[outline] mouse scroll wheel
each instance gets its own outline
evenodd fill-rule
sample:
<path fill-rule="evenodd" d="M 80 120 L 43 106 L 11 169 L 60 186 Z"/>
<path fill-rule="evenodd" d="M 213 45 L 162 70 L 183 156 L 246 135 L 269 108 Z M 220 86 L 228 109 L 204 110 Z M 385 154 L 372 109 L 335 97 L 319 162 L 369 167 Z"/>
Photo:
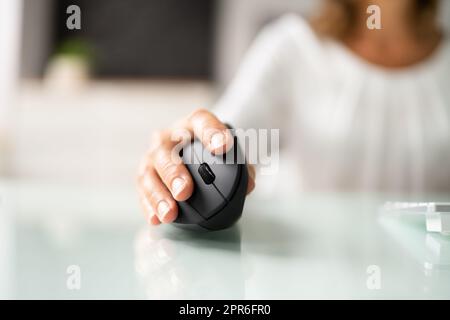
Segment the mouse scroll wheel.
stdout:
<path fill-rule="evenodd" d="M 198 171 L 198 172 L 202 178 L 205 183 L 206 184 L 208 185 L 213 183 L 215 179 L 215 176 L 209 165 L 207 163 L 203 163 L 199 166 Z"/>

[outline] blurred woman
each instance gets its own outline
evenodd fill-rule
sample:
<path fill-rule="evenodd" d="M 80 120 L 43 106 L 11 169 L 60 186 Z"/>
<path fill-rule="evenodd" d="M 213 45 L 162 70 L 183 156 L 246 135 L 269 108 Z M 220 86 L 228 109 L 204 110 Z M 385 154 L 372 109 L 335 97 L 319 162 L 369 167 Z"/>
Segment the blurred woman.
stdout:
<path fill-rule="evenodd" d="M 438 0 L 327 0 L 318 16 L 308 21 L 294 15 L 285 16 L 265 28 L 257 38 L 246 56 L 236 77 L 213 111 L 198 110 L 167 129 L 155 134 L 151 149 L 145 157 L 140 171 L 139 188 L 144 210 L 151 224 L 170 223 L 177 217 L 176 200 L 187 200 L 193 191 L 192 179 L 184 165 L 171 162 L 171 150 L 178 141 L 172 141 L 171 134 L 177 128 L 187 129 L 201 139 L 205 146 L 215 153 L 223 153 L 233 141 L 223 122 L 241 128 L 280 128 L 282 150 L 295 164 L 301 185 L 297 190 L 344 190 L 389 191 L 414 193 L 450 190 L 450 43 L 437 23 Z M 381 10 L 381 29 L 369 29 L 367 25 L 369 5 L 377 5 Z M 255 170 L 249 166 L 250 179 L 248 190 L 253 190 L 255 183 Z"/>

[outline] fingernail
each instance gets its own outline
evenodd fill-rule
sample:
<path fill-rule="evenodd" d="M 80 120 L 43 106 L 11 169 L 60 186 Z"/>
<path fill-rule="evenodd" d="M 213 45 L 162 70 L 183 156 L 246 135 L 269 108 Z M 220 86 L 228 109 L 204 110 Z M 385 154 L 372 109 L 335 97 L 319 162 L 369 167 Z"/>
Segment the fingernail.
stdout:
<path fill-rule="evenodd" d="M 223 133 L 218 133 L 220 132 L 216 133 L 211 137 L 210 144 L 213 149 L 222 148 L 225 143 L 225 137 Z"/>
<path fill-rule="evenodd" d="M 158 218 L 159 218 L 162 223 L 165 216 L 166 216 L 170 209 L 169 204 L 165 201 L 163 200 L 158 203 L 157 212 Z"/>
<path fill-rule="evenodd" d="M 173 195 L 176 196 L 182 191 L 183 191 L 185 184 L 185 180 L 181 178 L 177 177 L 172 182 L 172 186 L 171 184 Z"/>

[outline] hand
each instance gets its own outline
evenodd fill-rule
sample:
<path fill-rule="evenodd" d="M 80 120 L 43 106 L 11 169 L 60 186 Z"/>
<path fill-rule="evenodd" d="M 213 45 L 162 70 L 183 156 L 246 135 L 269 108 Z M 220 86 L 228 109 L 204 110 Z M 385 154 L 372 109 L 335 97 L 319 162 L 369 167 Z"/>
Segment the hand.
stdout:
<path fill-rule="evenodd" d="M 143 212 L 148 222 L 152 225 L 157 225 L 161 223 L 171 223 L 176 219 L 178 210 L 176 201 L 185 201 L 192 195 L 194 184 L 189 172 L 177 154 L 174 156 L 173 150 L 180 143 L 181 139 L 174 139 L 176 132 L 186 132 L 198 138 L 208 150 L 217 155 L 228 151 L 233 146 L 233 136 L 226 126 L 221 122 L 210 112 L 204 109 L 200 109 L 195 111 L 186 118 L 177 123 L 173 127 L 155 133 L 152 137 L 150 149 L 141 162 L 138 179 L 138 189 Z M 247 193 L 248 194 L 255 188 L 255 168 L 251 165 L 247 165 L 249 175 Z"/>

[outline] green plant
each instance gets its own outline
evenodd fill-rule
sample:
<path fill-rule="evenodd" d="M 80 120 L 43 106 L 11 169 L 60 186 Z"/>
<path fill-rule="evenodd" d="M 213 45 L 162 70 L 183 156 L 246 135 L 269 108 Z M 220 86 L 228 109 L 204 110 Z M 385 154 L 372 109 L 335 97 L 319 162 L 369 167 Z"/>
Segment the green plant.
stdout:
<path fill-rule="evenodd" d="M 89 42 L 83 39 L 79 38 L 71 38 L 64 41 L 58 48 L 55 53 L 55 57 L 62 56 L 71 57 L 81 59 L 89 64 L 93 64 L 94 60 L 94 52 L 92 47 Z"/>

